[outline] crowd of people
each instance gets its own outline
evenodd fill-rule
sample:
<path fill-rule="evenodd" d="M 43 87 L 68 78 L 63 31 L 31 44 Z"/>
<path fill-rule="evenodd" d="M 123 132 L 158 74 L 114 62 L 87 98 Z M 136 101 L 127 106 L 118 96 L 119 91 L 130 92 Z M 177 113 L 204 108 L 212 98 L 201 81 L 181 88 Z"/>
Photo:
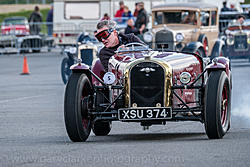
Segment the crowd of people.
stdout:
<path fill-rule="evenodd" d="M 135 5 L 135 9 L 133 13 L 129 10 L 128 6 L 125 5 L 123 1 L 120 1 L 119 4 L 119 8 L 116 12 L 114 16 L 116 22 L 123 24 L 127 24 L 127 26 L 125 30 L 125 34 L 129 34 L 132 33 L 140 37 L 145 31 L 146 33 L 146 27 L 148 23 L 148 16 L 146 11 L 144 8 L 144 2 L 136 2 Z M 110 18 L 106 12 L 101 20 L 110 20 Z"/>
<path fill-rule="evenodd" d="M 230 8 L 227 7 L 227 1 L 224 1 L 223 3 L 223 7 L 221 9 L 222 12 L 227 11 L 237 11 L 237 9 L 236 9 L 234 4 L 230 4 Z"/>

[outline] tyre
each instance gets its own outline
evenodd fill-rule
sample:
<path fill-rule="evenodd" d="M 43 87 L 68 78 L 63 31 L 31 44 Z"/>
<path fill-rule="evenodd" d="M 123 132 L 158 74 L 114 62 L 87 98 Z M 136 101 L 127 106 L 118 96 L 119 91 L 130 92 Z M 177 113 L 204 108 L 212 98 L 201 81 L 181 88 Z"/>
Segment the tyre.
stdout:
<path fill-rule="evenodd" d="M 222 138 L 229 129 L 230 124 L 231 102 L 231 95 L 230 82 L 225 72 L 223 71 L 211 71 L 206 85 L 205 96 L 205 111 L 204 116 L 206 133 L 209 138 L 212 139 L 218 139 Z"/>
<path fill-rule="evenodd" d="M 42 50 L 38 49 L 32 49 L 32 52 L 34 53 L 38 53 Z"/>
<path fill-rule="evenodd" d="M 70 69 L 71 64 L 69 63 L 69 59 L 65 57 L 62 61 L 61 66 L 61 76 L 64 84 L 66 84 L 72 72 Z"/>
<path fill-rule="evenodd" d="M 203 34 L 199 36 L 198 41 L 201 42 L 205 51 L 205 54 L 208 55 L 209 48 L 208 44 L 208 40 L 205 34 Z"/>
<path fill-rule="evenodd" d="M 91 129 L 91 122 L 90 117 L 88 113 L 88 109 L 91 105 L 90 98 L 89 98 L 92 93 L 92 86 L 88 78 L 85 74 L 77 73 L 73 73 L 69 79 L 69 80 L 66 86 L 64 104 L 64 112 L 65 124 L 68 136 L 74 142 L 82 142 L 86 141 L 90 133 Z"/>
<path fill-rule="evenodd" d="M 93 133 L 97 136 L 104 136 L 108 135 L 111 130 L 111 122 L 106 122 L 98 121 L 94 123 L 92 129 Z"/>
<path fill-rule="evenodd" d="M 198 48 L 195 52 L 195 53 L 204 58 L 205 56 L 206 58 L 206 55 L 204 49 L 200 48 Z"/>

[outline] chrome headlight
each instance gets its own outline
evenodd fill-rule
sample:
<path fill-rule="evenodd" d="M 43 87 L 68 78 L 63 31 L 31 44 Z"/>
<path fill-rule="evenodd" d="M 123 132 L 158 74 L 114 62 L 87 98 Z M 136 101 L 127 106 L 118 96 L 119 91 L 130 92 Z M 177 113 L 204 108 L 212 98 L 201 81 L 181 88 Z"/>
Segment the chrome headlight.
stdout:
<path fill-rule="evenodd" d="M 180 82 L 183 84 L 188 84 L 191 80 L 191 74 L 187 72 L 182 72 L 180 75 Z"/>
<path fill-rule="evenodd" d="M 184 37 L 182 33 L 177 33 L 175 37 L 177 42 L 182 42 L 184 39 Z"/>
<path fill-rule="evenodd" d="M 228 36 L 227 41 L 228 46 L 229 45 L 233 45 L 234 43 L 234 37 L 232 36 Z"/>
<path fill-rule="evenodd" d="M 152 42 L 152 40 L 153 36 L 151 32 L 145 32 L 143 36 L 144 41 L 148 43 L 151 42 Z"/>

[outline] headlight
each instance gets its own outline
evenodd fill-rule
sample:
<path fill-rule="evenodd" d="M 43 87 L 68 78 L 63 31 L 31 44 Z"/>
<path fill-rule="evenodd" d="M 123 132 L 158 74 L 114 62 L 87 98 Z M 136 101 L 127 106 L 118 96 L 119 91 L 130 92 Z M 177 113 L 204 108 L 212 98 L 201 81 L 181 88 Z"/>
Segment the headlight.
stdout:
<path fill-rule="evenodd" d="M 177 42 L 182 42 L 184 39 L 184 37 L 182 33 L 177 33 L 175 37 Z"/>
<path fill-rule="evenodd" d="M 153 35 L 151 35 L 153 34 L 149 32 L 145 32 L 143 36 L 144 41 L 148 43 L 151 42 L 152 42 Z"/>
<path fill-rule="evenodd" d="M 76 51 L 76 47 L 70 47 L 69 50 L 70 55 L 71 54 L 75 54 L 77 50 Z"/>
<path fill-rule="evenodd" d="M 248 36 L 248 44 L 250 44 L 250 36 Z"/>
<path fill-rule="evenodd" d="M 228 36 L 227 41 L 228 46 L 229 45 L 233 45 L 234 43 L 234 37 L 232 36 Z"/>
<path fill-rule="evenodd" d="M 180 82 L 183 84 L 188 84 L 191 80 L 191 74 L 187 72 L 182 72 L 180 75 Z"/>
<path fill-rule="evenodd" d="M 116 80 L 115 76 L 112 72 L 109 72 L 105 73 L 105 74 L 103 78 L 104 83 L 108 85 L 112 85 L 115 81 Z"/>

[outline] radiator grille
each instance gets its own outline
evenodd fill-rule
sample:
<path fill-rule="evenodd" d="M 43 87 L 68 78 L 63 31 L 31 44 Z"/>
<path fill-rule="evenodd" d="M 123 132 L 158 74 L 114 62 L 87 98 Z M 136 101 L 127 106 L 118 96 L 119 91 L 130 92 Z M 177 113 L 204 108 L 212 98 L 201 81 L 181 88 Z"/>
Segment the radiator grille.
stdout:
<path fill-rule="evenodd" d="M 164 70 L 160 65 L 152 62 L 144 62 L 136 65 L 131 69 L 130 74 L 130 103 L 132 106 L 135 102 L 136 103 L 138 107 L 155 107 L 157 103 L 160 103 L 163 107 L 164 95 L 164 80 L 165 82 Z"/>

